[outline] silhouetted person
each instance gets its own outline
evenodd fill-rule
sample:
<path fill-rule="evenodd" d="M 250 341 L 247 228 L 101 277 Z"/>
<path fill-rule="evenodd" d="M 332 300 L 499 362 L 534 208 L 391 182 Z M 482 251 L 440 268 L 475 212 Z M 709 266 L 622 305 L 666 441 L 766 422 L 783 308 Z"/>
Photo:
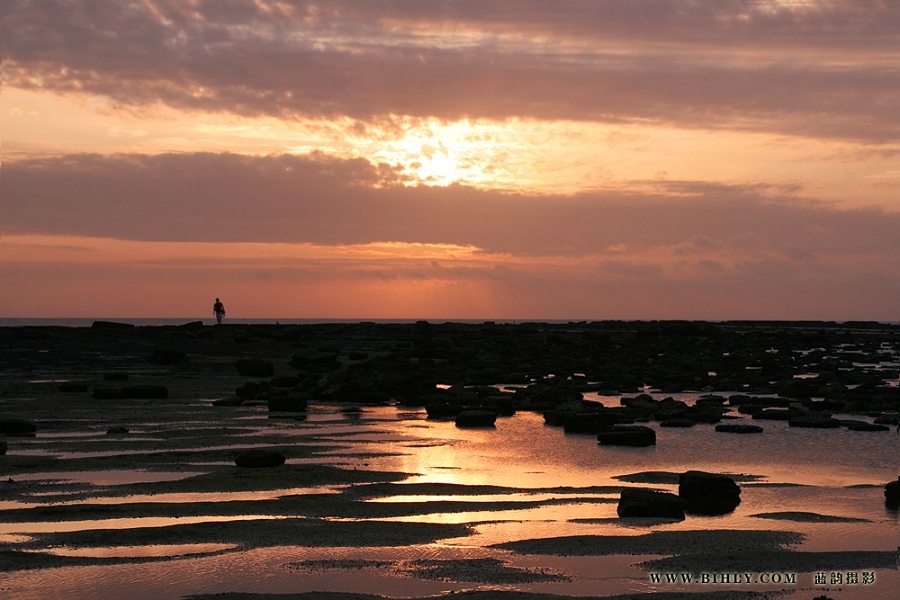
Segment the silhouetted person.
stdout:
<path fill-rule="evenodd" d="M 216 299 L 213 308 L 214 313 L 216 318 L 217 324 L 221 324 L 226 312 L 223 304 L 218 297 Z"/>

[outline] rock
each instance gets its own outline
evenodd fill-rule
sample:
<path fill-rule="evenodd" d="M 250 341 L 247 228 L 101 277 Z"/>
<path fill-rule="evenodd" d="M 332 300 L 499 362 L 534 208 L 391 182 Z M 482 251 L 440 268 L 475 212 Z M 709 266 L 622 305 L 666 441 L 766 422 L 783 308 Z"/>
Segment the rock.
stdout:
<path fill-rule="evenodd" d="M 62 383 L 57 386 L 58 390 L 65 393 L 83 393 L 88 391 L 88 384 L 84 383 Z"/>
<path fill-rule="evenodd" d="M 429 419 L 435 419 L 455 417 L 462 411 L 462 407 L 458 405 L 447 402 L 432 402 L 425 405 L 426 412 Z"/>
<path fill-rule="evenodd" d="M 92 323 L 91 327 L 94 329 L 99 329 L 115 331 L 127 330 L 131 330 L 135 328 L 135 325 L 131 324 L 111 321 L 97 320 Z"/>
<path fill-rule="evenodd" d="M 233 364 L 240 375 L 250 377 L 272 377 L 274 374 L 274 366 L 271 362 L 261 359 L 239 359 Z"/>
<path fill-rule="evenodd" d="M 270 412 L 304 412 L 307 407 L 307 399 L 303 397 L 291 395 L 270 397 L 267 401 L 267 407 Z"/>
<path fill-rule="evenodd" d="M 660 422 L 660 427 L 666 427 L 687 428 L 692 427 L 698 423 L 690 418 L 671 418 Z"/>
<path fill-rule="evenodd" d="M 262 390 L 262 386 L 257 382 L 253 382 L 251 381 L 237 387 L 235 390 L 236 395 L 243 400 L 253 400 Z"/>
<path fill-rule="evenodd" d="M 900 476 L 897 480 L 887 483 L 884 488 L 885 502 L 890 508 L 897 508 L 900 504 Z"/>
<path fill-rule="evenodd" d="M 213 400 L 212 403 L 213 406 L 221 406 L 230 407 L 241 406 L 245 402 L 245 398 L 235 397 L 227 397 Z"/>
<path fill-rule="evenodd" d="M 741 424 L 719 424 L 714 428 L 718 432 L 735 433 L 740 434 L 759 433 L 763 433 L 763 428 L 757 425 Z"/>
<path fill-rule="evenodd" d="M 148 362 L 155 365 L 166 366 L 175 366 L 180 364 L 186 360 L 186 354 L 180 351 L 155 348 L 151 352 L 147 357 Z"/>
<path fill-rule="evenodd" d="M 886 425 L 863 423 L 855 423 L 847 425 L 847 429 L 850 431 L 873 432 L 881 432 L 890 431 L 890 427 Z"/>
<path fill-rule="evenodd" d="M 648 427 L 639 425 L 615 425 L 598 434 L 598 440 L 601 445 L 611 445 L 643 447 L 655 445 L 656 441 L 656 434 L 654 430 Z"/>
<path fill-rule="evenodd" d="M 787 421 L 794 417 L 800 416 L 795 410 L 776 408 L 767 408 L 752 414 L 752 419 L 775 420 L 782 420 Z"/>
<path fill-rule="evenodd" d="M 457 427 L 493 427 L 496 420 L 496 414 L 492 411 L 474 409 L 476 410 L 464 410 L 457 415 L 456 414 L 455 423 Z"/>
<path fill-rule="evenodd" d="M 129 378 L 129 374 L 125 372 L 108 372 L 103 374 L 104 381 L 127 381 Z"/>
<path fill-rule="evenodd" d="M 169 390 L 166 386 L 155 384 L 142 384 L 138 385 L 126 386 L 121 389 L 122 397 L 130 399 L 163 399 L 168 397 Z"/>
<path fill-rule="evenodd" d="M 282 454 L 273 451 L 257 450 L 251 450 L 238 454 L 235 458 L 235 462 L 238 467 L 247 468 L 267 468 L 280 466 L 285 463 L 286 457 Z"/>
<path fill-rule="evenodd" d="M 94 399 L 109 400 L 123 399 L 124 397 L 121 388 L 103 387 L 95 387 L 93 391 L 92 396 Z"/>
<path fill-rule="evenodd" d="M 6 441 L 0 441 L 0 455 L 5 455 L 7 451 L 8 447 L 8 445 Z"/>
<path fill-rule="evenodd" d="M 22 419 L 0 419 L 0 435 L 21 436 L 35 436 L 37 429 L 36 423 Z"/>
<path fill-rule="evenodd" d="M 788 422 L 790 427 L 815 428 L 839 428 L 841 425 L 840 420 L 820 415 L 811 414 L 809 415 L 791 417 Z"/>
<path fill-rule="evenodd" d="M 616 413 L 601 411 L 570 413 L 566 414 L 563 420 L 563 425 L 565 433 L 580 433 L 596 435 L 609 427 L 620 423 L 620 417 Z"/>
<path fill-rule="evenodd" d="M 678 495 L 685 501 L 685 511 L 693 514 L 712 515 L 719 515 L 732 512 L 740 502 L 740 488 L 733 479 L 725 475 L 698 471 L 689 471 L 679 475 L 679 490 Z"/>
<path fill-rule="evenodd" d="M 107 430 L 106 434 L 108 435 L 129 434 L 129 429 L 123 426 L 116 426 Z"/>
<path fill-rule="evenodd" d="M 621 517 L 642 517 L 669 518 L 683 520 L 685 517 L 683 500 L 674 494 L 639 488 L 624 488 L 621 493 L 616 513 Z"/>

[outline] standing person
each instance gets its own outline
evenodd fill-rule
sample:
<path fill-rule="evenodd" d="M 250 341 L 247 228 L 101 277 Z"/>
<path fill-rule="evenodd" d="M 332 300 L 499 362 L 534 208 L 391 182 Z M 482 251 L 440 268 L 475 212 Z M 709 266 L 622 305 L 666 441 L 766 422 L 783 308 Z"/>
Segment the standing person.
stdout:
<path fill-rule="evenodd" d="M 226 312 L 223 304 L 218 297 L 216 299 L 213 308 L 214 313 L 216 318 L 217 324 L 221 324 Z"/>

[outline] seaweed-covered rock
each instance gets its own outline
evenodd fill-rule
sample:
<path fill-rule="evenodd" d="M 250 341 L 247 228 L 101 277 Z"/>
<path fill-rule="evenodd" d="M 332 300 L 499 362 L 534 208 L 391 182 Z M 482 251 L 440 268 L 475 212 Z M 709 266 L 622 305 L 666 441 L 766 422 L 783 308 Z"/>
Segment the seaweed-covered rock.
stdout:
<path fill-rule="evenodd" d="M 622 490 L 617 508 L 617 514 L 621 517 L 644 517 L 667 518 L 683 520 L 685 517 L 683 500 L 674 494 L 639 488 L 626 488 Z"/>
<path fill-rule="evenodd" d="M 700 471 L 689 471 L 679 475 L 679 495 L 685 502 L 685 510 L 690 513 L 708 515 L 721 515 L 733 511 L 740 502 L 741 489 L 730 476 Z"/>
<path fill-rule="evenodd" d="M 474 410 L 464 410 L 455 416 L 455 423 L 457 427 L 493 427 L 496 420 L 496 413 L 492 411 L 472 409 Z"/>
<path fill-rule="evenodd" d="M 283 465 L 287 458 L 282 454 L 273 451 L 257 450 L 250 450 L 239 454 L 235 458 L 235 462 L 238 467 L 247 468 L 269 468 Z"/>
<path fill-rule="evenodd" d="M 598 442 L 602 445 L 609 445 L 643 447 L 650 446 L 656 444 L 656 433 L 652 428 L 640 425 L 615 425 L 598 434 Z"/>

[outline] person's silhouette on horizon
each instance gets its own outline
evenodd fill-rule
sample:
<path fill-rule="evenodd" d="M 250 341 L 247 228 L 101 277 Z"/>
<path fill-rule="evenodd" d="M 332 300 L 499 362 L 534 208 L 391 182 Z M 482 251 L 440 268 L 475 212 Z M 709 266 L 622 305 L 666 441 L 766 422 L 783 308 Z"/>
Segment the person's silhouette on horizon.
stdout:
<path fill-rule="evenodd" d="M 221 324 L 226 312 L 223 304 L 218 297 L 216 299 L 213 308 L 214 313 L 216 318 L 217 324 Z"/>

